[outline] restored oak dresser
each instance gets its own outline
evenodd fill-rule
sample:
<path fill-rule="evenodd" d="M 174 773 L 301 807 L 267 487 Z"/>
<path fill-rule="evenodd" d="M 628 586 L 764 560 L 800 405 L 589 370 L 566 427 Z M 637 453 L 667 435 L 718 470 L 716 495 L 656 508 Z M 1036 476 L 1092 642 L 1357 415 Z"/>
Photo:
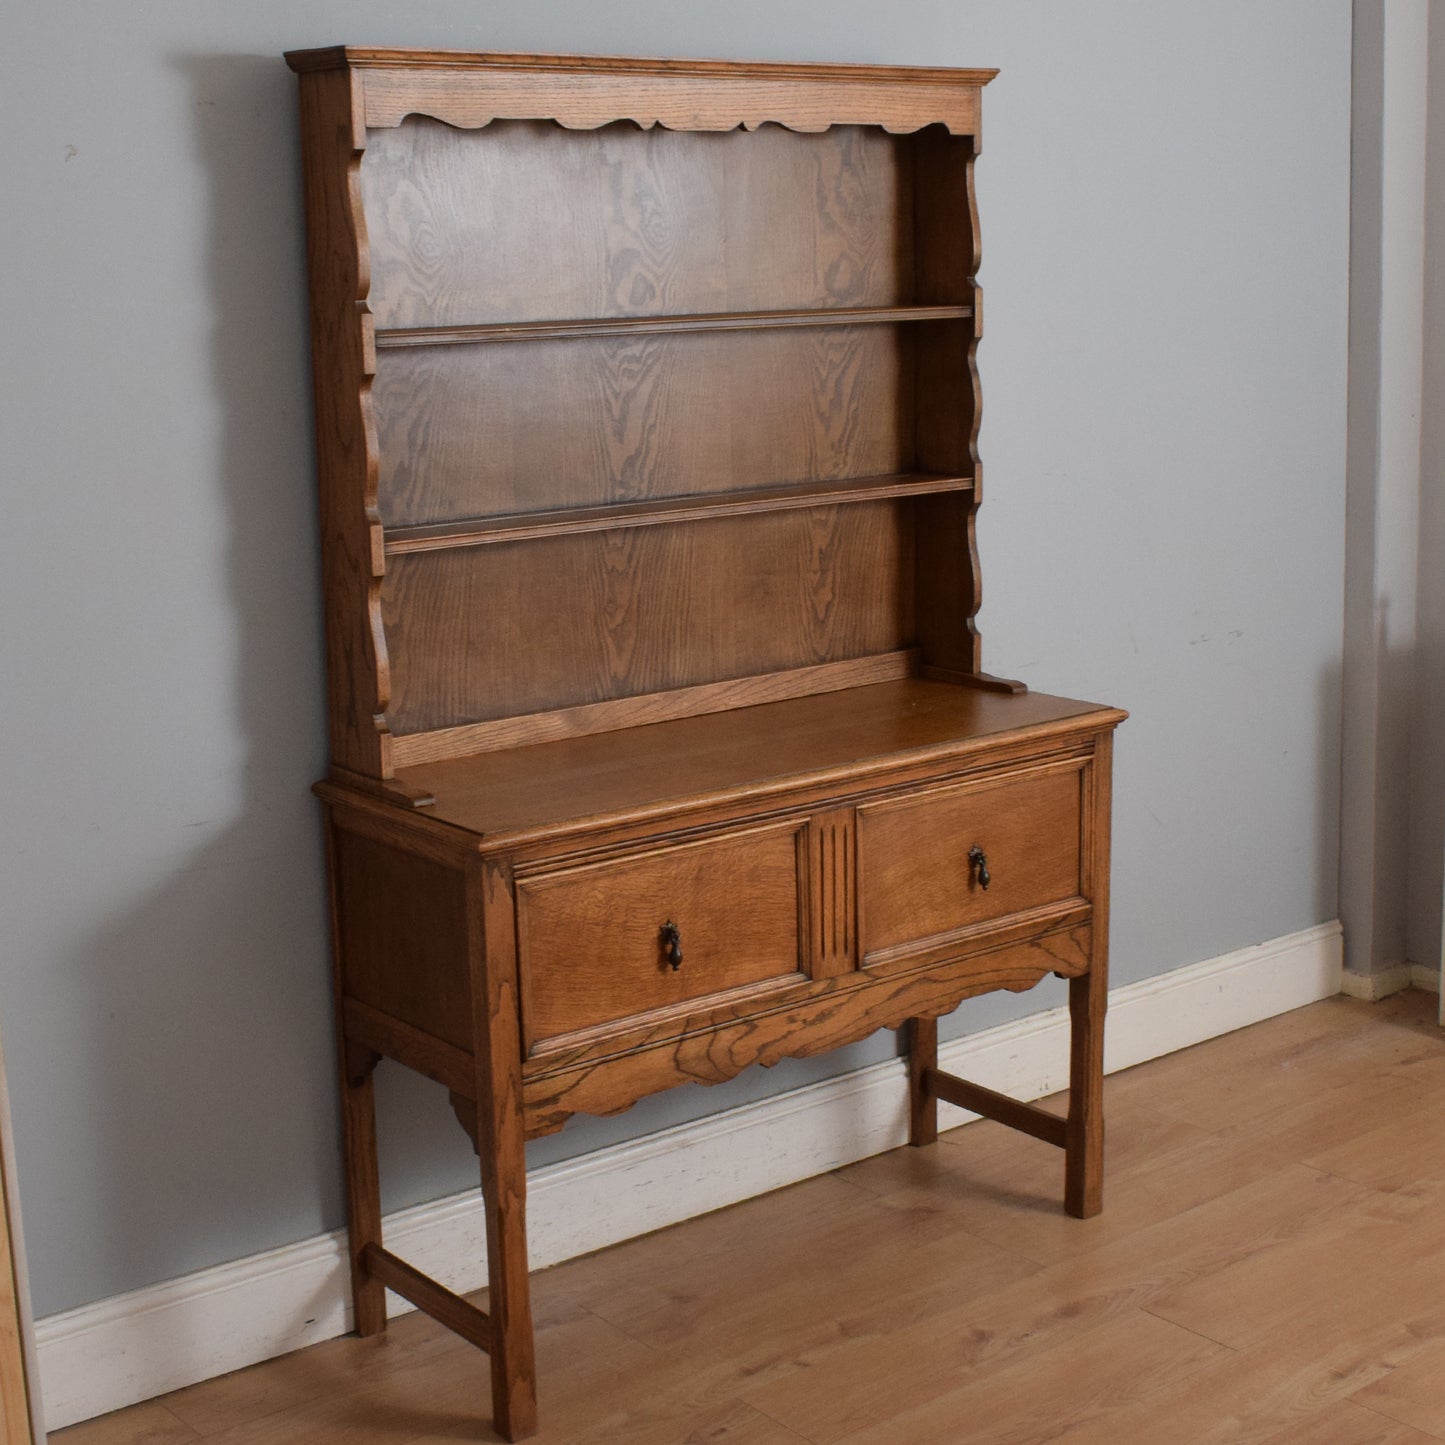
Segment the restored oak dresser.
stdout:
<path fill-rule="evenodd" d="M 389 1286 L 490 1353 L 496 1427 L 513 1440 L 537 1427 L 525 1225 L 524 1143 L 579 1114 L 612 1114 L 652 1092 L 838 1046 L 885 1027 L 906 1029 L 913 1143 L 933 1141 L 940 1097 L 1063 1147 L 1066 1209 L 1083 1217 L 1100 1209 L 1111 739 L 1120 710 L 1032 693 L 980 671 L 976 348 L 981 326 L 973 172 L 985 71 L 656 61 L 337 48 L 296 53 L 305 159 L 332 763 L 317 791 L 326 806 L 356 1329 L 381 1331 Z M 387 1251 L 381 1237 L 371 1073 L 384 1055 L 444 1084 L 477 1149 L 488 1230 L 489 1306 L 484 1314 Z M 1069 979 L 1073 1046 L 1067 1120 L 938 1072 L 935 1020 L 973 994 L 1030 987 L 1050 973 Z"/>

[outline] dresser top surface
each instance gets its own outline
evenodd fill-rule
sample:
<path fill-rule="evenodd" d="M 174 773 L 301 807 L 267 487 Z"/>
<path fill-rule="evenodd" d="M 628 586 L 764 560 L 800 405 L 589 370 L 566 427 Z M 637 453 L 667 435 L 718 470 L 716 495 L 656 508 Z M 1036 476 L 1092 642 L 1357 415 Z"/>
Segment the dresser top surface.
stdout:
<path fill-rule="evenodd" d="M 921 679 L 906 679 L 405 768 L 396 775 L 400 786 L 436 797 L 422 814 L 488 837 L 531 838 L 600 820 L 620 821 L 834 782 L 841 784 L 908 764 L 960 758 L 1003 743 L 1002 733 L 1029 742 L 1111 728 L 1126 717 L 1122 710 L 1038 693 L 1007 695 Z"/>

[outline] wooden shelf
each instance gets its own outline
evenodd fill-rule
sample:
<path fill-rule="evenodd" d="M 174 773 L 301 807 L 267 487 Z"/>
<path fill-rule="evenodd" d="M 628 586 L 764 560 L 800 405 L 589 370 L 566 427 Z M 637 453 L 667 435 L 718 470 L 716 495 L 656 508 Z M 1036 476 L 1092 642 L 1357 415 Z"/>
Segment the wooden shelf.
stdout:
<path fill-rule="evenodd" d="M 965 319 L 973 315 L 972 305 L 936 305 L 722 312 L 691 315 L 670 315 L 382 329 L 375 331 L 375 344 L 380 349 L 651 334 L 858 325 Z"/>
<path fill-rule="evenodd" d="M 973 489 L 972 477 L 927 473 L 905 473 L 861 478 L 784 485 L 732 493 L 716 493 L 642 500 L 596 507 L 501 515 L 489 518 L 387 528 L 383 547 L 387 556 L 614 529 L 674 523 L 756 512 L 767 512 Z"/>

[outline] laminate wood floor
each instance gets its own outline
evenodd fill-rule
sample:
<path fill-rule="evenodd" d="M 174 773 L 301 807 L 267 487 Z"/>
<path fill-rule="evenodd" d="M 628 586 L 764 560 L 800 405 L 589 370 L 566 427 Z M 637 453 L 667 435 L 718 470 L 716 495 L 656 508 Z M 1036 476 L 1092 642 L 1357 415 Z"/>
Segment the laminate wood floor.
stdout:
<path fill-rule="evenodd" d="M 1445 1038 L 1434 1024 L 1435 998 L 1412 991 L 1376 1005 L 1335 998 L 1109 1078 L 1106 1212 L 1084 1223 L 1061 1214 L 1061 1153 L 986 1121 L 947 1133 L 933 1149 L 897 1151 L 535 1275 L 543 1445 L 930 1445 L 1085 1445 L 1405 1445 L 1445 1440 Z M 485 1358 L 417 1313 L 396 1320 L 382 1340 L 339 1339 L 52 1435 L 55 1445 L 442 1445 L 490 1439 Z"/>

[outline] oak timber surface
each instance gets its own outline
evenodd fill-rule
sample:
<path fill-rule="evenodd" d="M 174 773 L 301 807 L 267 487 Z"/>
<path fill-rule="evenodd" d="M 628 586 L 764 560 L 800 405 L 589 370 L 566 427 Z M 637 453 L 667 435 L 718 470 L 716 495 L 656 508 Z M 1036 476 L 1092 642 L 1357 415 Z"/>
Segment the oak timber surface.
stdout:
<path fill-rule="evenodd" d="M 388 715 L 394 732 L 406 734 L 711 684 L 721 680 L 844 661 L 902 649 L 912 638 L 913 531 L 894 502 L 864 502 L 853 505 L 535 540 L 527 544 L 420 554 L 393 559 L 381 588 L 382 615 L 390 641 L 392 691 Z M 878 607 L 875 588 L 900 598 L 895 608 Z"/>
<path fill-rule="evenodd" d="M 639 132 L 627 121 L 593 131 L 566 131 L 541 121 L 501 121 L 479 134 L 414 117 L 397 130 L 373 132 L 362 167 L 373 267 L 369 301 L 379 328 L 570 318 L 659 316 L 671 312 L 765 311 L 777 307 L 895 306 L 915 296 L 912 249 L 897 246 L 899 227 L 912 228 L 912 164 L 906 142 L 870 127 L 840 127 L 806 138 L 772 128 L 755 134 Z M 560 198 L 583 224 L 539 226 L 538 217 L 556 213 Z M 817 209 L 795 205 L 798 194 L 817 198 Z"/>
<path fill-rule="evenodd" d="M 397 782 L 436 796 L 426 814 L 483 835 L 522 834 L 596 816 L 661 810 L 670 800 L 722 798 L 737 790 L 758 791 L 826 780 L 833 772 L 962 754 L 1005 731 L 1109 727 L 1122 716 L 1117 710 L 1045 694 L 999 695 L 921 679 L 904 680 L 402 769 Z"/>

